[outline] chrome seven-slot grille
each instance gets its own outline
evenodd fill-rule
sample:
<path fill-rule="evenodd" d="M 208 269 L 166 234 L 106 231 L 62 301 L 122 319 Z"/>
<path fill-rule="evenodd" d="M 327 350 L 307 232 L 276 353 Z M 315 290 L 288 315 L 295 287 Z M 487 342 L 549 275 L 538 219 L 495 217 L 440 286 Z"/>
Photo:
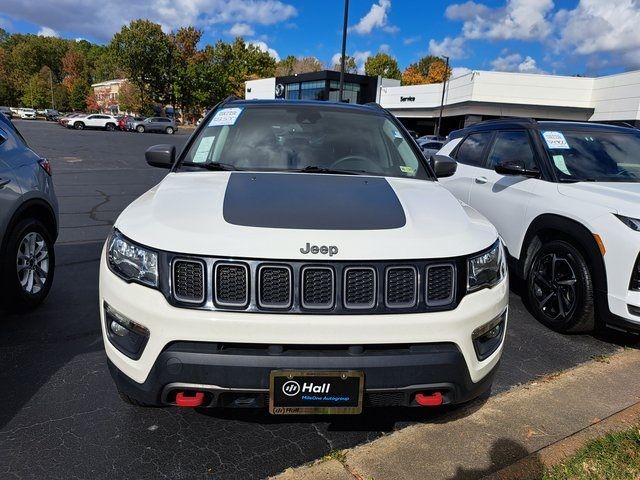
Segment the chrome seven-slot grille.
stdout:
<path fill-rule="evenodd" d="M 406 265 L 386 262 L 376 262 L 372 265 L 352 264 L 342 262 L 329 264 L 311 264 L 302 262 L 272 263 L 265 261 L 226 261 L 176 257 L 171 262 L 171 275 L 170 300 L 179 306 L 217 310 L 276 311 L 306 313 L 391 313 L 403 311 L 413 312 L 426 310 L 454 308 L 456 301 L 456 261 L 424 262 Z"/>

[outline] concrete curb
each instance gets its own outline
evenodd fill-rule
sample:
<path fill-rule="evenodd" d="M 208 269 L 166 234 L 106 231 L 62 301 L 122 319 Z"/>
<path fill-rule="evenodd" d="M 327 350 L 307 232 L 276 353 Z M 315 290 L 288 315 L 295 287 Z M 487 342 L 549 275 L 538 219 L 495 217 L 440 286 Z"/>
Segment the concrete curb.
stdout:
<path fill-rule="evenodd" d="M 603 434 L 624 418 L 627 422 L 638 420 L 632 417 L 640 407 L 640 384 L 637 380 L 640 369 L 640 350 L 625 350 L 612 356 L 587 363 L 570 370 L 550 376 L 490 398 L 483 404 L 474 404 L 428 423 L 416 424 L 382 437 L 370 443 L 345 451 L 344 463 L 333 459 L 286 471 L 276 478 L 283 480 L 298 479 L 310 480 L 315 479 L 373 480 L 426 478 L 446 479 L 505 478 L 538 478 L 545 466 L 559 461 L 590 438 Z"/>

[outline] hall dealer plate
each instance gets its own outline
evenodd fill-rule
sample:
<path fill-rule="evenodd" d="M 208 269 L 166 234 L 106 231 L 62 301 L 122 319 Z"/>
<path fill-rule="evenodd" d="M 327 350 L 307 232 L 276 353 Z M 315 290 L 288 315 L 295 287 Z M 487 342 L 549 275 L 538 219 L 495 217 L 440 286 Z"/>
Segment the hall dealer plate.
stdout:
<path fill-rule="evenodd" d="M 362 410 L 362 404 L 364 384 L 364 373 L 357 371 L 306 371 L 278 370 L 270 373 L 269 413 L 276 415 L 303 414 L 360 414 Z"/>

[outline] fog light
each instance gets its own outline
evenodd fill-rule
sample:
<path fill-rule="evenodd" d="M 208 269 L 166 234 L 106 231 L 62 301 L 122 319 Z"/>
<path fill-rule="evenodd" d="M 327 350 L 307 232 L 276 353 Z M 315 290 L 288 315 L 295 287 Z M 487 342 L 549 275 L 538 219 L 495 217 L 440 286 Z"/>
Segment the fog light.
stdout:
<path fill-rule="evenodd" d="M 118 336 L 122 337 L 127 335 L 128 331 L 126 328 L 115 321 L 111 321 L 110 328 L 113 333 Z"/>
<path fill-rule="evenodd" d="M 503 338 L 506 325 L 507 309 L 505 309 L 501 314 L 489 322 L 474 330 L 472 337 L 474 347 L 478 360 L 483 361 L 497 350 Z"/>
<path fill-rule="evenodd" d="M 107 336 L 111 344 L 118 350 L 125 355 L 135 360 L 139 359 L 149 338 L 149 330 L 143 326 L 133 321 L 114 309 L 108 304 L 105 301 L 103 305 Z"/>

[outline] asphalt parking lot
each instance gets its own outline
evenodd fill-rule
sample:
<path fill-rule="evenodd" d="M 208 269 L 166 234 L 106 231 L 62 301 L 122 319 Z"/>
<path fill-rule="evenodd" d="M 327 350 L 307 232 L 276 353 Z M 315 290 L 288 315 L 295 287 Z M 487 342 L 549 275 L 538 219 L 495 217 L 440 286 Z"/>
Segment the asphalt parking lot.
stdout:
<path fill-rule="evenodd" d="M 223 412 L 186 409 L 139 409 L 121 403 L 108 372 L 100 334 L 98 307 L 98 259 L 103 242 L 120 211 L 135 198 L 160 180 L 166 172 L 146 166 L 143 151 L 155 143 L 172 143 L 181 148 L 188 137 L 182 132 L 173 136 L 153 134 L 66 130 L 53 123 L 14 121 L 33 149 L 52 162 L 56 189 L 60 203 L 60 235 L 56 246 L 57 270 L 53 287 L 47 301 L 38 309 L 26 315 L 10 315 L 0 312 L 0 469 L 0 478 L 81 478 L 192 479 L 261 478 L 320 457 L 333 450 L 354 446 L 416 421 L 445 423 L 448 411 L 396 410 L 371 411 L 361 416 L 333 418 L 311 417 L 275 418 L 262 411 L 239 411 Z M 561 336 L 542 327 L 527 313 L 517 293 L 512 293 L 510 322 L 506 349 L 493 393 L 617 350 L 625 338 L 617 335 L 593 336 Z"/>

